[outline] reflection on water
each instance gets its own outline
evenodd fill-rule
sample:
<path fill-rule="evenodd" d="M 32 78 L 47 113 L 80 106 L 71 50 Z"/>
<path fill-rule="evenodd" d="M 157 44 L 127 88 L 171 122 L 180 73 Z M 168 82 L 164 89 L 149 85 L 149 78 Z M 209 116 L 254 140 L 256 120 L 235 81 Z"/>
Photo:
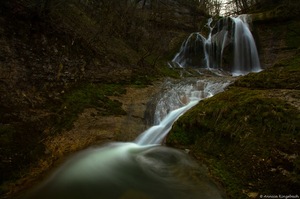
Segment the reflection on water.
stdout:
<path fill-rule="evenodd" d="M 202 169 L 195 163 L 184 153 L 180 151 L 162 146 L 154 145 L 141 146 L 133 143 L 113 143 L 102 147 L 87 149 L 74 156 L 55 172 L 50 178 L 37 188 L 29 193 L 25 198 L 40 199 L 100 199 L 104 198 L 111 199 L 134 199 L 151 198 L 164 199 L 168 198 L 189 199 L 199 198 L 208 199 L 217 199 L 222 198 L 221 194 L 218 189 L 209 179 L 206 174 L 205 169 Z"/>

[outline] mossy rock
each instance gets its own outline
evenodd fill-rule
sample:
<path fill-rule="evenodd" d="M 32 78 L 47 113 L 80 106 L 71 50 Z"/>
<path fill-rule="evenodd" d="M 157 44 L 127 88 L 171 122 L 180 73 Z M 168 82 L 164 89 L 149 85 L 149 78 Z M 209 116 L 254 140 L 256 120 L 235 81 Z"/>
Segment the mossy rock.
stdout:
<path fill-rule="evenodd" d="M 224 185 L 230 198 L 243 198 L 247 196 L 242 192 L 246 190 L 250 192 L 259 192 L 263 194 L 272 194 L 277 193 L 280 189 L 280 194 L 286 193 L 287 194 L 296 193 L 300 187 L 299 158 L 300 146 L 299 142 L 300 134 L 300 111 L 282 100 L 269 97 L 269 91 L 265 90 L 252 90 L 245 88 L 233 87 L 227 91 L 201 102 L 194 108 L 183 116 L 177 121 L 168 137 L 167 142 L 170 145 L 177 145 L 191 146 L 194 153 L 204 157 L 214 173 Z"/>
<path fill-rule="evenodd" d="M 52 105 L 52 111 L 57 113 L 61 116 L 57 120 L 56 127 L 58 130 L 63 128 L 68 129 L 72 127 L 73 123 L 77 118 L 80 113 L 86 108 L 97 108 L 99 115 L 124 115 L 125 111 L 122 109 L 122 105 L 119 101 L 111 100 L 107 96 L 114 96 L 124 94 L 126 91 L 121 85 L 117 84 L 89 84 L 76 85 L 62 96 L 62 102 L 60 106 Z"/>
<path fill-rule="evenodd" d="M 224 92 L 201 102 L 177 121 L 167 139 L 167 144 L 179 147 L 190 148 L 192 152 L 209 166 L 213 175 L 223 184 L 230 198 L 249 198 L 250 193 L 263 194 L 296 194 L 300 187 L 300 175 L 299 162 L 300 114 L 299 107 L 288 100 L 285 91 L 293 93 L 293 100 L 299 100 L 300 78 L 300 57 L 298 53 L 294 56 L 278 62 L 271 68 L 258 73 L 254 73 L 241 77 Z"/>
<path fill-rule="evenodd" d="M 250 88 L 269 89 L 300 89 L 300 55 L 296 54 L 295 56 L 291 58 L 286 60 L 282 60 L 275 64 L 274 67 L 265 70 L 257 74 L 253 73 L 241 78 L 234 83 L 234 86 L 246 87 Z"/>

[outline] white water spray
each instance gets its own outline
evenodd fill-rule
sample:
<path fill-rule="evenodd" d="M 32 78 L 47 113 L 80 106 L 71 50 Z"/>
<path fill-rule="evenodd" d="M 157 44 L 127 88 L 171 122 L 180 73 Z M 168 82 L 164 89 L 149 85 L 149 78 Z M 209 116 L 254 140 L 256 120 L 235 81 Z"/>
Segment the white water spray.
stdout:
<path fill-rule="evenodd" d="M 234 42 L 234 66 L 232 71 L 234 75 L 241 75 L 245 74 L 249 72 L 257 72 L 261 71 L 261 69 L 258 54 L 256 48 L 255 42 L 250 30 L 249 27 L 248 21 L 249 19 L 247 15 L 242 15 L 236 18 L 230 18 L 234 21 L 235 25 L 235 29 L 234 34 L 235 35 Z"/>
<path fill-rule="evenodd" d="M 219 78 L 219 80 L 199 80 L 193 79 L 175 83 L 168 81 L 166 83 L 171 89 L 163 93 L 158 103 L 155 115 L 157 124 L 144 132 L 136 139 L 135 143 L 113 143 L 100 147 L 87 149 L 77 154 L 71 158 L 57 170 L 44 182 L 25 196 L 25 199 L 87 199 L 97 199 L 101 198 L 118 199 L 131 199 L 150 198 L 163 199 L 167 198 L 182 199 L 220 199 L 224 198 L 222 193 L 219 189 L 208 176 L 205 170 L 190 159 L 188 155 L 180 151 L 166 147 L 160 146 L 172 125 L 179 117 L 201 100 L 212 96 L 217 93 L 222 91 L 230 82 Z M 201 176 L 197 181 L 193 180 L 193 175 Z M 182 177 L 182 173 L 185 176 L 191 175 L 189 178 Z M 193 174 L 187 174 L 192 171 L 197 172 Z"/>
<path fill-rule="evenodd" d="M 118 199 L 129 199 L 150 198 L 163 199 L 167 198 L 186 199 L 220 199 L 224 198 L 220 190 L 209 178 L 206 172 L 183 152 L 162 146 L 163 141 L 174 123 L 177 119 L 201 100 L 208 98 L 222 91 L 231 82 L 220 78 L 198 80 L 192 79 L 174 83 L 170 81 L 165 83 L 170 86 L 159 98 L 154 117 L 155 125 L 142 133 L 133 143 L 113 143 L 100 147 L 85 150 L 72 157 L 44 182 L 25 196 L 26 199 L 69 199 L 97 199 L 101 198 Z M 206 68 L 211 70 L 215 69 L 226 70 L 222 62 L 223 57 L 230 40 L 230 35 L 237 35 L 233 46 L 235 57 L 251 56 L 242 60 L 234 57 L 234 64 L 230 72 L 237 75 L 260 70 L 258 58 L 254 41 L 246 21 L 240 18 L 230 18 L 235 26 L 234 33 L 228 30 L 229 24 L 224 21 L 215 34 L 210 20 L 207 24 L 211 30 L 207 40 L 198 33 L 193 33 L 183 44 L 179 53 L 172 60 L 181 67 L 202 65 Z M 202 176 L 197 181 L 193 181 L 193 177 L 186 177 L 190 171 L 197 171 L 197 176 Z M 239 48 L 246 48 L 245 51 Z M 249 67 L 246 63 L 251 63 Z M 202 53 L 202 57 L 198 55 Z"/>
<path fill-rule="evenodd" d="M 166 136 L 170 130 L 174 122 L 189 109 L 197 104 L 201 100 L 210 97 L 221 91 L 231 82 L 223 80 L 212 80 L 214 81 L 206 80 L 195 80 L 193 81 L 188 81 L 184 83 L 172 84 L 171 89 L 161 95 L 157 105 L 154 118 L 154 122 L 156 125 L 150 128 L 143 133 L 137 138 L 135 142 L 140 145 L 155 144 L 161 144 Z"/>
<path fill-rule="evenodd" d="M 250 30 L 249 23 L 251 20 L 248 15 L 242 15 L 237 17 L 226 17 L 219 20 L 214 27 L 211 27 L 212 19 L 209 20 L 206 26 L 208 27 L 210 31 L 207 39 L 199 33 L 192 33 L 183 43 L 178 53 L 177 53 L 172 61 L 173 65 L 182 67 L 180 68 L 188 67 L 212 69 L 217 69 L 223 71 L 229 72 L 234 76 L 246 74 L 250 72 L 257 72 L 261 71 L 261 68 L 256 46 L 255 41 Z"/>

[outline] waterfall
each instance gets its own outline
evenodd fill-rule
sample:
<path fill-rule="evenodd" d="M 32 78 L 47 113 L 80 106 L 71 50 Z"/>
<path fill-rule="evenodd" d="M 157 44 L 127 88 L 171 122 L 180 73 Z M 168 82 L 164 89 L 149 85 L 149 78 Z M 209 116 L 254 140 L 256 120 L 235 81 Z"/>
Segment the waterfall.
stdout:
<path fill-rule="evenodd" d="M 228 72 L 235 76 L 242 75 L 252 72 L 257 72 L 261 71 L 261 68 L 256 46 L 255 41 L 250 30 L 249 22 L 251 22 L 249 15 L 241 15 L 237 17 L 225 17 L 217 21 L 215 25 L 211 28 L 212 19 L 209 20 L 206 26 L 209 28 L 209 33 L 207 39 L 199 33 L 192 33 L 183 43 L 179 51 L 172 60 L 172 64 L 168 64 L 175 67 L 178 66 L 182 68 L 186 67 L 203 68 L 210 70 L 215 69 L 222 71 Z"/>
<path fill-rule="evenodd" d="M 121 198 L 128 199 L 151 198 L 162 199 L 169 198 L 184 199 L 188 198 L 193 199 L 221 199 L 225 196 L 210 178 L 205 168 L 197 164 L 184 152 L 174 149 L 166 147 L 160 145 L 169 131 L 173 123 L 183 114 L 201 100 L 212 96 L 217 93 L 222 91 L 231 81 L 224 78 L 216 78 L 200 79 L 192 78 L 179 81 L 167 80 L 164 87 L 169 89 L 159 96 L 155 113 L 155 125 L 144 132 L 134 142 L 122 143 L 112 143 L 99 147 L 90 148 L 82 151 L 70 158 L 60 167 L 45 181 L 37 187 L 29 192 L 22 198 L 29 199 L 66 199 L 70 198 L 75 199 L 83 199 L 87 198 L 92 199 L 104 198 L 117 199 Z"/>
<path fill-rule="evenodd" d="M 180 49 L 180 52 L 176 54 L 172 61 L 173 62 L 177 63 L 179 67 L 183 68 L 188 65 L 189 66 L 194 66 L 203 65 L 203 63 L 207 60 L 202 60 L 204 59 L 198 55 L 201 54 L 205 53 L 205 51 L 202 46 L 202 45 L 206 40 L 201 34 L 197 33 L 192 33 L 183 43 Z"/>
<path fill-rule="evenodd" d="M 224 199 L 223 193 L 210 178 L 206 170 L 201 166 L 197 164 L 184 152 L 166 147 L 161 145 L 173 124 L 177 119 L 201 100 L 211 97 L 216 94 L 223 91 L 225 87 L 229 85 L 231 81 L 229 77 L 210 77 L 206 76 L 200 78 L 187 78 L 181 81 L 167 80 L 164 85 L 163 91 L 158 97 L 154 118 L 153 126 L 138 136 L 133 142 L 123 143 L 110 143 L 105 145 L 84 150 L 71 157 L 62 165 L 45 181 L 22 197 L 28 199 L 69 199 L 96 199 L 100 198 L 121 199 L 150 198 L 163 199 L 167 198 L 186 199 Z M 179 52 L 174 57 L 172 66 L 203 68 L 211 70 L 229 71 L 233 76 L 261 70 L 254 40 L 249 27 L 247 16 L 241 16 L 236 18 L 228 17 L 221 19 L 212 27 L 212 19 L 207 22 L 210 32 L 207 39 L 199 33 L 192 33 L 182 45 Z"/>
<path fill-rule="evenodd" d="M 247 22 L 248 18 L 247 15 L 241 15 L 241 16 L 231 19 L 234 21 L 235 25 L 234 36 L 235 34 L 234 41 L 234 60 L 233 73 L 238 75 L 245 74 L 248 72 L 257 72 L 261 71 L 261 69 L 258 55 L 254 39 L 249 28 L 249 24 Z"/>
<path fill-rule="evenodd" d="M 201 100 L 210 97 L 221 91 L 231 82 L 223 79 L 217 80 L 210 80 L 206 79 L 204 80 L 193 80 L 181 82 L 175 84 L 170 81 L 166 83 L 169 88 L 166 92 L 159 96 L 160 99 L 157 104 L 154 116 L 154 125 L 139 136 L 134 142 L 140 145 L 157 144 L 161 144 L 171 128 L 174 122 L 183 114 L 192 107 L 197 104 Z"/>

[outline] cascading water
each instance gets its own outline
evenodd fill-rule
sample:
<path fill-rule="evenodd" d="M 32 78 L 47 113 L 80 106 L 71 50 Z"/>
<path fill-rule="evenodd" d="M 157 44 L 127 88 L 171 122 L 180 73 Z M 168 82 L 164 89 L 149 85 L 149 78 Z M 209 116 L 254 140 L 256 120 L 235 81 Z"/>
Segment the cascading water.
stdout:
<path fill-rule="evenodd" d="M 210 97 L 217 93 L 222 91 L 231 81 L 217 78 L 211 80 L 207 79 L 203 80 L 191 79 L 180 82 L 166 81 L 165 86 L 171 89 L 162 94 L 157 104 L 155 116 L 156 125 L 147 130 L 138 137 L 134 143 L 113 143 L 97 148 L 93 148 L 85 150 L 72 157 L 54 173 L 45 182 L 25 196 L 26 199 L 70 199 L 93 199 L 104 198 L 115 199 L 119 198 L 124 199 L 154 198 L 159 199 L 173 198 L 180 199 L 220 199 L 224 198 L 223 194 L 215 184 L 209 178 L 205 169 L 201 167 L 191 160 L 188 155 L 183 152 L 169 148 L 160 145 L 176 119 L 193 106 L 197 104 L 199 100 Z M 196 181 L 194 176 L 200 176 Z"/>
<path fill-rule="evenodd" d="M 155 144 L 161 144 L 163 140 L 166 136 L 171 128 L 174 122 L 183 114 L 188 110 L 195 105 L 201 100 L 212 96 L 217 93 L 222 91 L 224 87 L 230 83 L 226 80 L 221 79 L 212 81 L 205 79 L 207 80 L 193 80 L 181 82 L 175 85 L 170 82 L 167 82 L 173 86 L 168 85 L 169 88 L 167 92 L 164 92 L 162 96 L 159 96 L 160 99 L 157 104 L 155 113 L 154 118 L 154 125 L 143 133 L 137 138 L 135 142 L 140 145 Z"/>
<path fill-rule="evenodd" d="M 246 74 L 248 72 L 257 72 L 261 71 L 261 69 L 258 55 L 254 39 L 249 28 L 249 24 L 247 22 L 248 18 L 247 15 L 242 15 L 237 18 L 232 18 L 235 24 L 234 36 L 234 65 L 233 70 L 232 72 L 238 75 Z"/>
<path fill-rule="evenodd" d="M 251 20 L 248 15 L 241 15 L 237 17 L 224 17 L 217 22 L 213 28 L 211 26 L 212 21 L 210 18 L 207 25 L 210 29 L 210 31 L 207 39 L 199 33 L 192 33 L 182 45 L 180 50 L 173 59 L 171 66 L 188 67 L 212 69 L 217 69 L 223 71 L 229 72 L 233 75 L 243 75 L 252 72 L 259 72 L 261 69 L 255 41 L 250 30 L 249 23 Z"/>
<path fill-rule="evenodd" d="M 163 141 L 175 121 L 183 114 L 201 100 L 210 97 L 223 90 L 231 82 L 224 77 L 206 77 L 206 79 L 186 79 L 182 82 L 167 81 L 165 84 L 166 92 L 159 96 L 154 117 L 154 126 L 145 131 L 133 143 L 113 143 L 100 147 L 84 150 L 71 158 L 51 175 L 48 179 L 35 189 L 26 194 L 23 198 L 32 199 L 70 199 L 97 199 L 101 198 L 118 199 L 150 198 L 161 199 L 169 198 L 184 199 L 219 199 L 224 198 L 222 193 L 218 188 L 209 178 L 205 170 L 190 159 L 188 155 L 180 151 L 162 146 Z M 228 71 L 234 74 L 244 74 L 248 72 L 259 71 L 260 67 L 254 40 L 249 29 L 245 15 L 237 18 L 223 18 L 212 29 L 210 20 L 207 25 L 210 29 L 210 33 L 207 39 L 198 33 L 193 33 L 183 44 L 178 54 L 174 57 L 173 62 L 180 67 L 192 66 Z M 232 55 L 232 60 L 226 55 Z M 194 176 L 198 176 L 196 181 Z"/>
<path fill-rule="evenodd" d="M 182 68 L 186 66 L 192 66 L 194 67 L 205 64 L 206 60 L 205 60 L 200 56 L 199 55 L 206 53 L 205 49 L 201 46 L 206 40 L 201 34 L 197 33 L 192 33 L 188 38 L 188 39 L 184 41 L 180 49 L 180 52 L 176 54 L 172 61 L 173 62 L 177 63 L 178 66 Z"/>

